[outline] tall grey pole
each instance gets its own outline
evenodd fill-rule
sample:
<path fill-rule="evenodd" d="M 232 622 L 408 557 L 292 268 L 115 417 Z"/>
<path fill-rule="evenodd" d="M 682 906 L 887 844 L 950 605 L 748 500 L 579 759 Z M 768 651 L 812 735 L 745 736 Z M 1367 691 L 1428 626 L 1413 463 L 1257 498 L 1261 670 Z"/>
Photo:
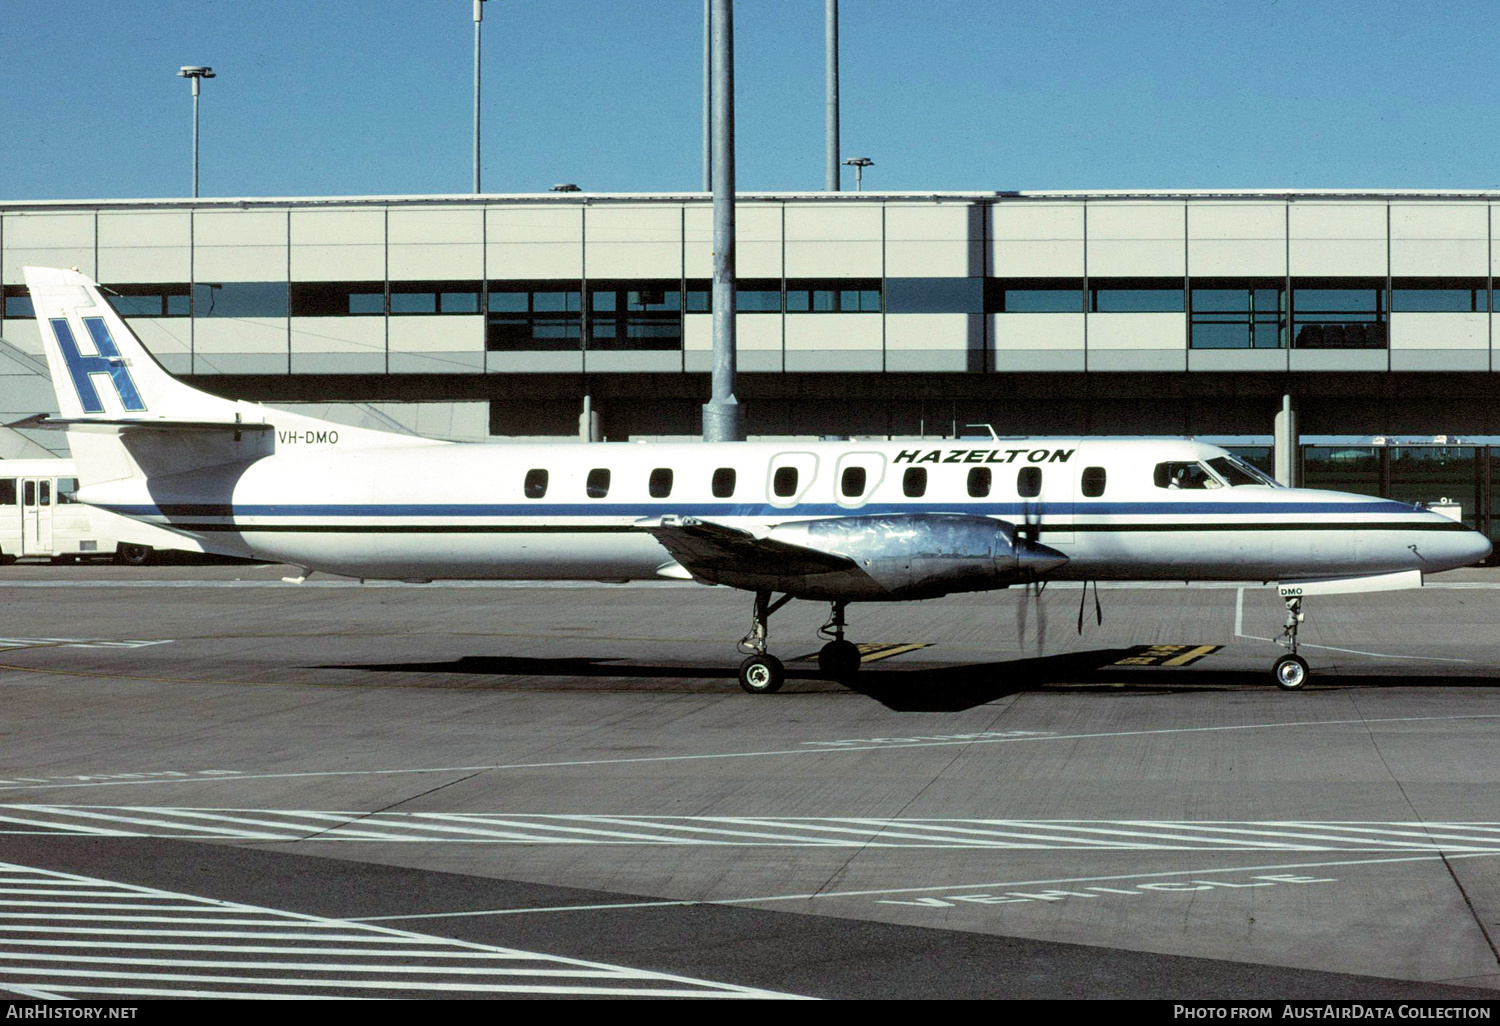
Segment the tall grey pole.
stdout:
<path fill-rule="evenodd" d="M 177 74 L 180 77 L 190 79 L 192 86 L 193 108 L 192 177 L 192 197 L 197 198 L 199 194 L 199 119 L 200 85 L 201 79 L 217 77 L 212 68 L 205 66 L 182 66 Z"/>
<path fill-rule="evenodd" d="M 838 27 L 838 0 L 826 0 L 825 18 L 826 80 L 826 162 L 825 189 L 833 193 L 840 190 L 839 62 Z"/>
<path fill-rule="evenodd" d="M 481 193 L 481 167 L 480 144 L 481 110 L 481 28 L 484 0 L 473 0 L 474 43 L 473 112 L 473 192 L 477 194 Z"/>
<path fill-rule="evenodd" d="M 713 91 L 712 86 L 713 75 L 712 62 L 712 0 L 704 0 L 703 59 L 702 159 L 703 181 L 703 192 L 712 192 L 713 117 L 712 102 Z"/>
<path fill-rule="evenodd" d="M 743 441 L 740 409 L 734 393 L 736 366 L 736 299 L 733 50 L 732 0 L 713 0 L 712 36 L 713 48 L 713 148 L 712 173 L 713 212 L 712 297 L 713 337 L 712 400 L 703 406 L 703 438 L 705 442 Z"/>

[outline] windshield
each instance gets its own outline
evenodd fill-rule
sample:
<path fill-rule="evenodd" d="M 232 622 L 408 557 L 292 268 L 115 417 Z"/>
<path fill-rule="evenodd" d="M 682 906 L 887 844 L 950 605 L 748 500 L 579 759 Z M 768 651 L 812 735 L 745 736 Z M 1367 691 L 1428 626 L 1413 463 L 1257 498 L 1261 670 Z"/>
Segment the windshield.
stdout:
<path fill-rule="evenodd" d="M 1275 481 L 1253 466 L 1232 455 L 1209 459 L 1208 466 L 1231 486 L 1242 486 L 1246 485 L 1278 487 Z"/>

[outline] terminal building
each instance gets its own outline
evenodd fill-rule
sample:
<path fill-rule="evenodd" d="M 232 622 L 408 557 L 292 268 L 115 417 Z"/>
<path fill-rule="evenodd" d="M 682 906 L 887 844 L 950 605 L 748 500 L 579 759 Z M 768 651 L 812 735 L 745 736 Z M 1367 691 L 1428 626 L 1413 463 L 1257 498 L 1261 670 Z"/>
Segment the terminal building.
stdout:
<path fill-rule="evenodd" d="M 1239 440 L 1263 457 L 1283 395 L 1292 397 L 1302 435 L 1339 442 L 1300 448 L 1301 482 L 1460 506 L 1465 521 L 1490 528 L 1493 441 L 1500 443 L 1500 375 L 1496 375 L 1495 193 L 1326 191 L 1024 192 L 740 194 L 737 206 L 738 393 L 749 437 L 949 437 L 991 427 L 1001 435 L 1165 434 Z M 52 407 L 21 267 L 74 266 L 100 280 L 142 340 L 171 372 L 216 393 L 452 438 L 634 440 L 699 438 L 711 359 L 711 201 L 706 194 L 599 195 L 575 192 L 538 195 L 0 202 L 0 415 L 10 420 Z"/>

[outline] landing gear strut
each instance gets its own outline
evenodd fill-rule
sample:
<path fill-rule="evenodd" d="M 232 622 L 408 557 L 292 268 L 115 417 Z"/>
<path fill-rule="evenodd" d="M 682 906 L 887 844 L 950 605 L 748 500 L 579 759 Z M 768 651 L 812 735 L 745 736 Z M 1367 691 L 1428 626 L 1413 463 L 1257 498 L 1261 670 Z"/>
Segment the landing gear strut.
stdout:
<path fill-rule="evenodd" d="M 847 602 L 833 601 L 830 619 L 819 631 L 822 636 L 831 638 L 821 649 L 818 656 L 819 670 L 824 677 L 846 684 L 857 674 L 861 664 L 861 655 L 856 645 L 844 639 L 846 623 L 844 613 Z"/>
<path fill-rule="evenodd" d="M 1301 609 L 1302 600 L 1300 596 L 1285 597 L 1287 617 L 1282 634 L 1278 640 L 1283 639 L 1290 651 L 1276 660 L 1273 666 L 1273 676 L 1278 687 L 1284 690 L 1298 690 L 1304 686 L 1310 675 L 1310 670 L 1306 661 L 1297 654 L 1297 633 L 1304 616 Z"/>
<path fill-rule="evenodd" d="M 785 671 L 783 663 L 767 651 L 769 635 L 768 620 L 774 612 L 791 599 L 791 595 L 785 594 L 777 601 L 771 602 L 771 591 L 757 591 L 753 610 L 751 631 L 738 643 L 739 650 L 750 654 L 739 667 L 739 683 L 744 691 L 754 694 L 767 694 L 779 691 L 785 680 Z"/>

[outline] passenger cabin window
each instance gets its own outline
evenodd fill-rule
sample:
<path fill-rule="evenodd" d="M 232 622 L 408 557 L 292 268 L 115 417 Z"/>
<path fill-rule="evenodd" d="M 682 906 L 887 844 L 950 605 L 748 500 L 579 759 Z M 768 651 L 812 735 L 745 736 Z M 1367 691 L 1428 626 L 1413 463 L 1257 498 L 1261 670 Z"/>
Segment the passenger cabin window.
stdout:
<path fill-rule="evenodd" d="M 17 492 L 15 479 L 0 479 L 0 506 L 8 506 L 17 504 Z"/>
<path fill-rule="evenodd" d="M 656 468 L 651 472 L 648 483 L 649 494 L 653 498 L 665 498 L 671 495 L 674 476 L 673 470 L 669 468 Z"/>
<path fill-rule="evenodd" d="M 856 466 L 845 467 L 841 477 L 841 491 L 843 496 L 849 498 L 857 498 L 864 494 L 867 479 L 867 473 L 865 468 Z"/>
<path fill-rule="evenodd" d="M 1086 467 L 1082 473 L 1081 486 L 1082 494 L 1086 497 L 1095 498 L 1104 495 L 1106 484 L 1106 469 L 1102 467 Z"/>
<path fill-rule="evenodd" d="M 532 469 L 527 472 L 524 481 L 524 495 L 530 499 L 541 499 L 546 495 L 548 484 L 549 472 L 545 469 Z"/>
<path fill-rule="evenodd" d="M 992 473 L 989 467 L 976 467 L 969 470 L 967 478 L 967 488 L 969 496 L 978 498 L 987 497 L 990 493 L 992 485 Z"/>
<path fill-rule="evenodd" d="M 903 494 L 908 497 L 923 497 L 927 488 L 927 469 L 923 467 L 910 467 L 905 470 L 903 477 Z"/>
<path fill-rule="evenodd" d="M 796 494 L 799 477 L 798 469 L 790 466 L 784 466 L 777 469 L 773 477 L 773 491 L 776 497 L 783 498 L 789 498 Z"/>
<path fill-rule="evenodd" d="M 589 471 L 586 481 L 586 492 L 589 498 L 599 499 L 607 496 L 609 491 L 611 474 L 610 470 L 603 468 L 596 468 Z"/>
<path fill-rule="evenodd" d="M 1042 473 L 1039 467 L 1029 466 L 1020 469 L 1017 476 L 1017 490 L 1020 497 L 1027 498 L 1033 498 L 1040 495 L 1042 484 Z"/>
<path fill-rule="evenodd" d="M 1221 487 L 1220 482 L 1214 478 L 1202 464 L 1195 462 L 1168 462 L 1155 465 L 1154 482 L 1158 488 L 1201 490 Z"/>
<path fill-rule="evenodd" d="M 728 498 L 733 496 L 735 490 L 737 474 L 734 468 L 717 468 L 712 477 L 711 487 L 713 496 L 717 498 Z"/>

